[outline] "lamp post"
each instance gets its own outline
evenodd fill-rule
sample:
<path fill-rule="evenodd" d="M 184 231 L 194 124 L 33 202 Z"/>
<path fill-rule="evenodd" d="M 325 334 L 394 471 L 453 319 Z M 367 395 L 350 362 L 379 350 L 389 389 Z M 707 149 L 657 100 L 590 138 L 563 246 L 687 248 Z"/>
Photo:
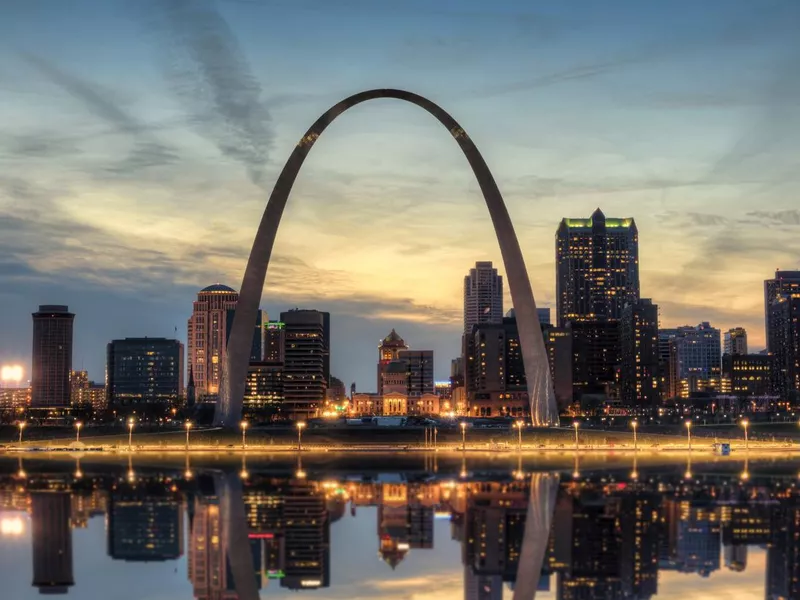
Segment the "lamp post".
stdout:
<path fill-rule="evenodd" d="M 460 427 L 461 427 L 462 437 L 462 451 L 465 451 L 465 434 L 467 425 L 465 422 L 461 422 Z"/>
<path fill-rule="evenodd" d="M 638 447 L 637 442 L 637 430 L 638 422 L 634 419 L 631 423 L 633 430 L 634 452 L 636 452 Z"/>
<path fill-rule="evenodd" d="M 520 420 L 519 420 L 515 422 L 515 426 L 518 430 L 518 452 L 522 453 L 521 452 L 522 446 L 522 439 L 521 435 L 522 429 L 524 425 L 524 421 Z"/>
<path fill-rule="evenodd" d="M 748 429 L 749 421 L 745 418 L 741 423 L 744 429 L 745 450 L 747 451 L 749 450 Z"/>
<path fill-rule="evenodd" d="M 80 431 L 82 426 L 82 422 L 79 421 L 75 423 L 76 431 L 76 442 L 80 443 Z"/>
<path fill-rule="evenodd" d="M 305 427 L 306 427 L 306 423 L 301 421 L 297 423 L 298 437 L 298 451 L 302 451 L 302 432 Z"/>
<path fill-rule="evenodd" d="M 579 449 L 579 435 L 578 431 L 580 423 L 577 420 L 573 422 L 573 426 L 575 431 L 575 447 L 576 453 Z"/>
<path fill-rule="evenodd" d="M 245 450 L 246 448 L 246 431 L 249 425 L 247 421 L 241 421 L 240 425 L 242 432 L 242 449 Z"/>
<path fill-rule="evenodd" d="M 128 423 L 129 433 L 129 451 L 133 450 L 132 449 L 132 432 L 134 427 L 134 423 L 133 419 L 129 419 Z"/>
<path fill-rule="evenodd" d="M 22 439 L 23 431 L 26 426 L 26 422 L 21 420 L 18 424 L 19 430 L 19 444 L 22 444 Z"/>
<path fill-rule="evenodd" d="M 190 421 L 186 421 L 185 425 L 186 433 L 186 451 L 190 450 L 189 449 L 190 443 L 190 430 L 192 426 L 192 424 Z"/>
<path fill-rule="evenodd" d="M 692 425 L 691 421 L 686 421 L 685 424 L 687 431 L 688 451 L 690 452 L 692 451 L 691 434 L 691 425 Z"/>

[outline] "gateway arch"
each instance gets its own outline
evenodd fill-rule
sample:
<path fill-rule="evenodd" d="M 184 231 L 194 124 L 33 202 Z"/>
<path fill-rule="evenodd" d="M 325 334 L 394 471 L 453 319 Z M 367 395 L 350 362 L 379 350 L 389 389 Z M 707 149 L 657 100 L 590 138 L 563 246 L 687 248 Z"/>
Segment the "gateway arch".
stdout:
<path fill-rule="evenodd" d="M 297 144 L 280 174 L 274 187 L 259 225 L 244 275 L 228 345 L 219 401 L 216 407 L 214 425 L 232 428 L 237 426 L 241 416 L 253 331 L 271 253 L 283 211 L 295 180 L 306 157 L 322 132 L 341 114 L 352 107 L 366 101 L 382 98 L 392 98 L 408 102 L 425 110 L 438 120 L 450 133 L 463 152 L 472 169 L 484 197 L 500 248 L 516 316 L 530 402 L 532 423 L 536 426 L 558 425 L 558 415 L 547 355 L 531 286 L 519 244 L 505 204 L 493 176 L 476 146 L 456 120 L 435 103 L 417 94 L 397 89 L 376 89 L 358 93 L 343 100 L 326 111 L 307 131 Z"/>

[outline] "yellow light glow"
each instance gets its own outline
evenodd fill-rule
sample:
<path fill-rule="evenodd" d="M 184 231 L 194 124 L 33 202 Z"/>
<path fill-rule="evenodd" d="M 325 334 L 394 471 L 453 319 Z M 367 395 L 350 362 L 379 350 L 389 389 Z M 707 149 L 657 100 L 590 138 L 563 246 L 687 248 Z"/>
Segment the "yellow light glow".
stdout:
<path fill-rule="evenodd" d="M 21 365 L 5 365 L 0 368 L 0 380 L 4 382 L 10 382 L 19 383 L 23 378 L 23 369 Z"/>
<path fill-rule="evenodd" d="M 5 517 L 0 520 L 0 535 L 12 537 L 18 537 L 23 535 L 25 531 L 25 523 L 21 517 Z"/>

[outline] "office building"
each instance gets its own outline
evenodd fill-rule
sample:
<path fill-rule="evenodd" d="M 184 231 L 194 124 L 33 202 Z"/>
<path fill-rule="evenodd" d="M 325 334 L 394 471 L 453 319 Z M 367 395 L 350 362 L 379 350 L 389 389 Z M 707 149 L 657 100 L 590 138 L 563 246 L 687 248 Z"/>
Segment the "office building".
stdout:
<path fill-rule="evenodd" d="M 263 360 L 272 363 L 283 363 L 285 359 L 285 324 L 279 321 L 269 321 L 266 328 L 264 344 L 264 351 Z"/>
<path fill-rule="evenodd" d="M 383 394 L 384 376 L 389 364 L 399 360 L 399 351 L 408 350 L 408 345 L 393 328 L 390 333 L 382 340 L 378 347 L 377 380 L 377 386 L 378 394 Z"/>
<path fill-rule="evenodd" d="M 694 392 L 719 392 L 721 385 L 721 341 L 720 330 L 712 327 L 708 322 L 704 322 L 695 327 L 689 326 L 679 327 L 674 338 L 670 342 L 670 398 L 687 398 Z"/>
<path fill-rule="evenodd" d="M 557 295 L 557 313 L 558 325 L 562 327 L 569 321 L 599 318 L 619 320 L 625 305 L 638 302 L 640 293 L 638 255 L 638 232 L 633 218 L 607 218 L 598 207 L 589 219 L 563 218 L 556 233 Z"/>
<path fill-rule="evenodd" d="M 549 326 L 543 326 L 543 334 L 558 408 L 559 412 L 566 410 L 573 402 L 573 364 L 574 358 L 572 332 L 571 327 L 564 328 Z"/>
<path fill-rule="evenodd" d="M 541 326 L 546 326 L 544 325 L 550 326 L 552 325 L 551 316 L 551 308 L 537 308 L 537 315 Z"/>
<path fill-rule="evenodd" d="M 219 393 L 223 367 L 225 362 L 228 320 L 228 311 L 236 308 L 239 294 L 230 287 L 220 284 L 214 284 L 203 289 L 197 294 L 197 299 L 193 304 L 193 312 L 187 323 L 187 339 L 188 365 L 192 373 L 196 395 L 199 401 L 214 401 Z"/>
<path fill-rule="evenodd" d="M 672 340 L 679 335 L 679 329 L 675 328 L 668 328 L 666 329 L 659 329 L 658 334 L 658 356 L 659 384 L 661 399 L 668 399 L 672 398 L 671 393 L 672 387 L 670 365 L 671 348 Z"/>
<path fill-rule="evenodd" d="M 426 394 L 434 394 L 435 390 L 434 383 L 434 355 L 432 350 L 402 350 L 398 352 L 398 359 L 406 364 L 407 376 L 407 393 L 410 398 L 414 398 L 422 396 Z"/>
<path fill-rule="evenodd" d="M 773 332 L 771 325 L 770 307 L 773 302 L 786 295 L 800 294 L 800 271 L 782 271 L 778 270 L 775 274 L 775 277 L 764 281 L 765 299 L 765 317 L 767 348 L 768 352 L 775 352 L 773 337 Z"/>
<path fill-rule="evenodd" d="M 249 363 L 243 405 L 243 415 L 248 419 L 259 421 L 266 420 L 279 416 L 283 409 L 284 396 L 283 377 L 283 365 L 279 363 L 274 363 L 263 361 Z"/>
<path fill-rule="evenodd" d="M 578 402 L 585 396 L 604 397 L 607 402 L 619 396 L 617 373 L 620 361 L 620 330 L 618 321 L 601 318 L 597 319 L 568 322 L 572 333 L 573 353 L 573 393 L 574 401 Z"/>
<path fill-rule="evenodd" d="M 504 318 L 501 323 L 489 323 L 474 326 L 467 347 L 471 353 L 466 356 L 466 390 L 469 413 L 474 416 L 525 415 L 529 410 L 526 380 L 517 327 L 516 318 Z"/>
<path fill-rule="evenodd" d="M 285 576 L 281 581 L 280 587 L 294 590 L 301 590 L 325 588 L 330 587 L 330 522 L 324 495 L 316 490 L 313 483 L 303 480 L 291 480 L 285 488 L 283 511 L 283 517 L 285 541 Z"/>
<path fill-rule="evenodd" d="M 649 299 L 641 299 L 624 307 L 620 323 L 621 364 L 620 369 L 620 393 L 622 404 L 628 408 L 641 409 L 654 409 L 660 401 L 658 307 Z"/>
<path fill-rule="evenodd" d="M 772 367 L 775 356 L 767 354 L 731 354 L 725 353 L 722 358 L 721 385 L 721 393 L 741 397 L 768 396 L 772 391 Z"/>
<path fill-rule="evenodd" d="M 781 296 L 772 302 L 769 308 L 770 336 L 770 352 L 773 356 L 773 393 L 778 396 L 782 402 L 790 402 L 792 406 L 796 406 L 800 401 L 798 394 L 800 390 L 800 292 Z"/>
<path fill-rule="evenodd" d="M 163 338 L 126 338 L 112 341 L 107 345 L 107 391 L 108 403 L 119 410 L 128 407 L 132 409 L 139 408 L 167 409 L 178 404 L 181 398 L 183 389 L 183 345 L 180 341 Z"/>
<path fill-rule="evenodd" d="M 31 381 L 31 409 L 64 409 L 69 407 L 71 394 L 70 379 L 72 364 L 73 323 L 75 315 L 69 312 L 67 305 L 40 305 L 38 312 L 33 313 L 32 374 Z"/>
<path fill-rule="evenodd" d="M 747 334 L 745 329 L 741 327 L 736 327 L 725 332 L 723 346 L 723 354 L 734 355 L 744 355 L 748 354 Z"/>
<path fill-rule="evenodd" d="M 296 309 L 281 313 L 281 320 L 284 324 L 285 333 L 284 386 L 284 407 L 287 414 L 293 418 L 301 419 L 313 417 L 321 411 L 326 396 L 327 384 L 325 373 L 325 356 L 329 347 L 328 342 L 324 339 L 326 328 L 330 322 L 325 313 L 315 310 Z"/>
<path fill-rule="evenodd" d="M 464 325 L 463 332 L 465 336 L 470 336 L 475 325 L 487 323 L 501 323 L 503 316 L 503 279 L 489 261 L 479 261 L 464 279 L 463 303 L 464 307 L 463 317 Z"/>
<path fill-rule="evenodd" d="M 256 314 L 256 320 L 254 328 L 254 332 L 249 361 L 256 362 L 264 360 L 264 356 L 266 340 L 266 334 L 268 326 L 268 319 L 266 311 L 258 310 Z M 226 316 L 226 339 L 225 337 L 226 347 L 233 326 L 233 322 L 235 315 L 235 309 L 227 309 Z"/>
<path fill-rule="evenodd" d="M 143 489 L 123 491 L 116 490 L 111 492 L 108 505 L 107 548 L 108 555 L 113 559 L 131 562 L 152 562 L 174 560 L 183 555 L 183 514 L 179 497 L 164 493 L 158 494 L 149 494 Z"/>
<path fill-rule="evenodd" d="M 38 588 L 41 594 L 66 594 L 74 582 L 72 543 L 70 524 L 71 508 L 71 498 L 69 492 L 45 491 L 39 491 L 30 493 L 32 551 L 33 559 L 33 586 Z"/>

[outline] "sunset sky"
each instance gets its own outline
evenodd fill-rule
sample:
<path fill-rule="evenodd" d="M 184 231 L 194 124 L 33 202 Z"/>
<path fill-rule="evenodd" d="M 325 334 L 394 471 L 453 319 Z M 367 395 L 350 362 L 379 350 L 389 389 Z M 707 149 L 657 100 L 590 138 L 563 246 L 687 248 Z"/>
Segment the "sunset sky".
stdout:
<path fill-rule="evenodd" d="M 305 129 L 328 107 L 351 93 L 375 87 L 399 87 L 425 95 L 451 112 L 478 145 L 503 192 L 523 249 L 538 305 L 554 307 L 554 234 L 562 216 L 588 217 L 599 205 L 608 216 L 635 218 L 640 232 L 641 294 L 660 304 L 663 327 L 707 321 L 718 327 L 745 326 L 753 349 L 763 348 L 763 281 L 777 269 L 800 269 L 800 4 L 796 0 L 516 1 L 221 0 L 217 1 L 30 0 L 5 3 L 0 28 L 0 362 L 31 362 L 31 314 L 39 304 L 68 304 L 76 315 L 74 365 L 103 380 L 106 342 L 122 336 L 176 336 L 182 339 L 197 289 L 218 281 L 238 288 L 255 230 L 276 175 Z M 446 377 L 460 346 L 462 277 L 477 259 L 500 262 L 498 246 L 472 174 L 451 136 L 419 108 L 388 100 L 358 106 L 335 122 L 314 147 L 290 198 L 268 272 L 262 306 L 272 315 L 294 306 L 332 311 L 333 374 L 365 391 L 375 389 L 376 345 L 393 326 L 414 349 L 434 349 L 437 377 Z"/>

